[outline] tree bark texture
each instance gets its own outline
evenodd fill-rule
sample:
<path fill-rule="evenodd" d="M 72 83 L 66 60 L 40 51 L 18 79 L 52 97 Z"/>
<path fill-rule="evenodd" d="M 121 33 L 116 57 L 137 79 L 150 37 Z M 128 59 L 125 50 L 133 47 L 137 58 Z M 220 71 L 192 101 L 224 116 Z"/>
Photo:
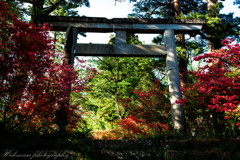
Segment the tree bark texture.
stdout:
<path fill-rule="evenodd" d="M 180 76 L 180 80 L 181 86 L 182 88 L 186 88 L 188 85 L 188 74 L 187 70 L 188 60 L 187 52 L 185 52 L 180 55 L 179 56 L 179 64 Z M 184 49 L 186 48 L 185 39 L 185 38 L 184 34 L 178 34 L 177 36 L 177 40 L 180 47 Z M 181 7 L 180 0 L 175 0 L 174 3 L 175 12 L 175 16 L 178 17 L 181 13 Z"/>

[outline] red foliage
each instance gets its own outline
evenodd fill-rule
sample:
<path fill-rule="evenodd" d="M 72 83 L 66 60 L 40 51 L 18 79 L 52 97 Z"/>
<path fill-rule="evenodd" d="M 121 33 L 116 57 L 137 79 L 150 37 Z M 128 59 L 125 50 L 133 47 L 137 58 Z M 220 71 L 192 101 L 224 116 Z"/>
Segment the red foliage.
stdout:
<path fill-rule="evenodd" d="M 231 120 L 232 123 L 238 124 L 239 120 L 240 110 L 240 68 L 240 44 L 233 44 L 234 40 L 230 39 L 225 39 L 223 42 L 225 48 L 217 50 L 212 53 L 207 53 L 203 55 L 193 58 L 197 61 L 202 60 L 207 64 L 202 67 L 196 72 L 191 72 L 197 77 L 197 82 L 188 88 L 185 92 L 185 99 L 179 101 L 179 103 L 185 104 L 185 109 L 190 112 L 192 117 L 194 109 L 199 115 L 195 115 L 196 122 L 200 114 L 198 113 L 216 112 L 212 114 L 224 114 L 225 120 Z M 211 116 L 207 117 L 203 114 L 203 119 L 211 118 Z"/>
<path fill-rule="evenodd" d="M 157 83 L 153 90 L 145 91 L 136 90 L 132 92 L 134 92 L 138 98 L 136 99 L 126 99 L 122 100 L 123 105 L 129 113 L 128 117 L 119 121 L 118 125 L 120 126 L 120 131 L 121 131 L 124 138 L 135 139 L 139 138 L 155 136 L 159 135 L 163 135 L 170 131 L 171 129 L 170 124 L 169 126 L 170 118 L 170 104 L 168 99 L 166 95 L 169 95 L 160 90 L 160 85 L 158 84 Z"/>
<path fill-rule="evenodd" d="M 79 116 L 76 112 L 77 107 L 71 106 L 67 103 L 70 92 L 69 84 L 72 84 L 72 90 L 82 91 L 85 81 L 78 79 L 77 73 L 71 65 L 65 65 L 55 62 L 53 58 L 55 56 L 61 56 L 59 52 L 57 55 L 54 51 L 53 41 L 50 37 L 48 32 L 50 28 L 46 24 L 42 27 L 38 27 L 33 24 L 19 20 L 16 15 L 9 12 L 9 6 L 3 2 L 0 2 L 0 85 L 0 120 L 4 123 L 5 127 L 13 129 L 20 129 L 39 132 L 57 128 L 55 121 L 55 113 L 61 106 L 67 108 L 66 113 L 69 120 L 70 127 L 74 126 Z"/>

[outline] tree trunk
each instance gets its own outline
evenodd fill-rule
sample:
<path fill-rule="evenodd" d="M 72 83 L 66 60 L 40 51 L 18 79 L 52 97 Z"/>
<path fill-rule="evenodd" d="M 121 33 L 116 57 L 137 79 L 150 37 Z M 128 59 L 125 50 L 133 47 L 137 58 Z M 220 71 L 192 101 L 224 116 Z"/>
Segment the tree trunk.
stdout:
<path fill-rule="evenodd" d="M 178 16 L 181 14 L 181 9 L 180 0 L 176 0 L 174 1 L 174 5 L 175 11 L 176 9 L 175 15 Z"/>
<path fill-rule="evenodd" d="M 179 55 L 178 54 L 179 59 L 179 63 L 180 79 L 181 87 L 184 88 L 186 88 L 188 84 L 188 75 L 187 71 L 188 59 L 186 55 L 187 54 L 186 52 Z M 186 47 L 185 41 L 185 37 L 184 34 L 178 34 L 177 37 L 177 42 L 181 48 L 185 49 Z M 178 17 L 181 13 L 181 7 L 180 0 L 175 0 L 174 3 L 175 12 L 175 16 Z"/>
<path fill-rule="evenodd" d="M 207 0 L 207 8 L 208 10 L 212 9 L 213 6 L 217 3 L 218 3 L 218 0 Z"/>
<path fill-rule="evenodd" d="M 37 21 L 38 17 L 40 17 L 43 12 L 44 0 L 34 0 L 32 3 L 32 10 L 31 21 L 37 25 L 38 25 L 36 19 Z"/>
<path fill-rule="evenodd" d="M 211 16 L 214 16 L 218 14 L 218 12 L 215 8 L 214 10 L 214 4 L 215 6 L 218 2 L 218 0 L 207 0 L 207 7 L 208 11 L 211 10 Z M 214 42 L 213 43 L 210 39 L 208 43 L 209 49 L 208 53 L 209 52 L 212 52 L 214 49 L 213 45 L 214 46 L 213 44 Z M 211 35 L 209 38 L 211 39 Z"/>

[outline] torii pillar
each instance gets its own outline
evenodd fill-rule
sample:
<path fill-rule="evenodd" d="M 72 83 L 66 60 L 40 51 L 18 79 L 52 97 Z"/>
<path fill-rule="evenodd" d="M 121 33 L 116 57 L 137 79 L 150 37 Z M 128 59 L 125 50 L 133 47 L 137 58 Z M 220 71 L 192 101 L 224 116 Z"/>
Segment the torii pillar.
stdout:
<path fill-rule="evenodd" d="M 176 50 L 175 37 L 174 30 L 170 29 L 168 29 L 164 31 L 164 43 L 165 41 L 167 55 L 166 56 L 166 67 L 168 79 L 171 108 L 173 123 L 173 128 L 178 131 L 182 133 L 186 132 L 186 126 L 185 113 L 182 105 L 178 103 L 176 103 L 176 101 L 182 99 L 182 95 L 180 81 L 180 76 L 179 72 L 177 54 Z"/>

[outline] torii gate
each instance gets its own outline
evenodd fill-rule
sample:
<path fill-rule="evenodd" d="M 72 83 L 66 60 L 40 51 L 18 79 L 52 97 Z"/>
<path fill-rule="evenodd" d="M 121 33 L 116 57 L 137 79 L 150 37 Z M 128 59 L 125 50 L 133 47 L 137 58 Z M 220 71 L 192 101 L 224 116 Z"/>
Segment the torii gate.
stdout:
<path fill-rule="evenodd" d="M 173 126 L 176 131 L 181 131 L 185 130 L 185 116 L 183 107 L 175 101 L 182 98 L 178 65 L 175 40 L 175 34 L 195 34 L 199 32 L 205 22 L 204 20 L 194 19 L 147 19 L 125 18 L 115 18 L 111 19 L 94 17 L 75 17 L 53 16 L 46 17 L 42 17 L 36 21 L 40 24 L 48 23 L 52 25 L 52 31 L 67 31 L 67 37 L 65 47 L 66 57 L 69 64 L 74 64 L 74 56 L 125 56 L 129 57 L 133 56 L 138 57 L 138 56 L 145 57 L 153 57 L 166 56 L 166 67 L 168 79 L 172 116 L 173 122 Z M 77 36 L 79 32 L 98 32 L 102 33 L 111 32 L 116 32 L 116 39 L 114 45 L 104 44 L 77 44 Z M 164 34 L 164 46 L 156 45 L 130 45 L 126 43 L 126 33 L 147 33 Z"/>

